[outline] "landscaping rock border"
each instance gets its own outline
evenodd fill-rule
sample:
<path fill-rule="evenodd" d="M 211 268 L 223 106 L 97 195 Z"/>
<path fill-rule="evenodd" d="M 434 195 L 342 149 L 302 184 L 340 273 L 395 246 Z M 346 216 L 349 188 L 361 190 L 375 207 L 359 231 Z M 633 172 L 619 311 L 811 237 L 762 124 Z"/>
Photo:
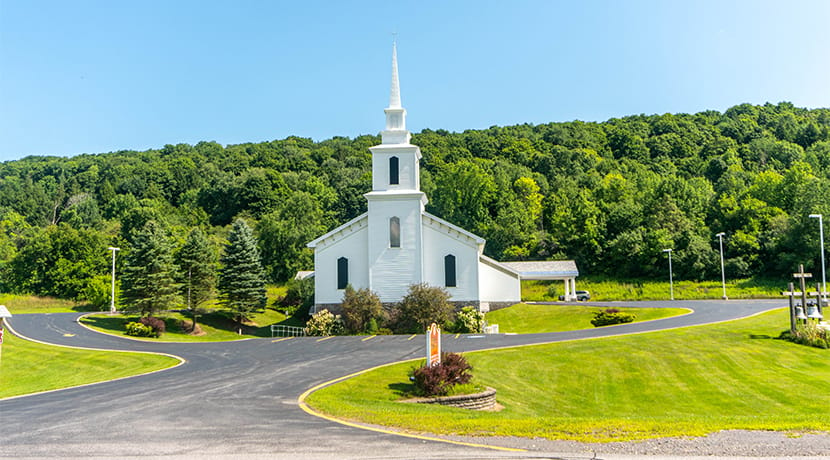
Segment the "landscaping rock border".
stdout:
<path fill-rule="evenodd" d="M 445 396 L 426 398 L 416 398 L 407 400 L 403 402 L 427 404 L 436 404 L 474 410 L 492 410 L 496 408 L 496 389 L 488 387 L 485 391 L 478 393 L 463 395 Z"/>

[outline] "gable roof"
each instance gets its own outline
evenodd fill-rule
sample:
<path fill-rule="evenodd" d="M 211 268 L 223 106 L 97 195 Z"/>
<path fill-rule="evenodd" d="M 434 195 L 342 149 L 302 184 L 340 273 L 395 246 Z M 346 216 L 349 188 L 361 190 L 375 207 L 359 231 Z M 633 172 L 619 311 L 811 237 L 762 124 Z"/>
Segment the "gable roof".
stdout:
<path fill-rule="evenodd" d="M 347 233 L 350 233 L 368 225 L 368 213 L 364 213 L 359 216 L 351 220 L 323 235 L 308 243 L 306 246 L 313 249 L 326 240 L 333 237 L 340 236 Z"/>
<path fill-rule="evenodd" d="M 574 260 L 561 260 L 559 261 L 530 261 L 502 262 L 502 264 L 519 273 L 522 279 L 563 279 L 580 275 Z"/>
<path fill-rule="evenodd" d="M 437 229 L 442 231 L 450 236 L 455 237 L 459 236 L 478 246 L 479 252 L 482 252 L 486 241 L 485 239 L 451 223 L 438 217 L 426 212 L 422 212 L 423 219 L 423 223 Z M 452 235 L 454 231 L 456 235 Z"/>

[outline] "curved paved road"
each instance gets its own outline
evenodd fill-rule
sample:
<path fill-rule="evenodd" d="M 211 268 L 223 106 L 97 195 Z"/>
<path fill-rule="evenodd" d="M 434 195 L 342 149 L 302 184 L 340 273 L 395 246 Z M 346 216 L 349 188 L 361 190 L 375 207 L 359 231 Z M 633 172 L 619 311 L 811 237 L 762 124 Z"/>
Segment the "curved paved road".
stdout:
<path fill-rule="evenodd" d="M 112 382 L 0 401 L 0 458 L 78 457 L 121 458 L 139 457 L 192 458 L 484 458 L 562 456 L 555 453 L 512 453 L 408 438 L 351 428 L 306 414 L 297 405 L 297 396 L 315 385 L 376 365 L 423 356 L 423 336 L 409 341 L 407 336 L 380 336 L 364 342 L 362 337 L 337 337 L 318 342 L 314 337 L 275 342 L 265 339 L 218 343 L 182 344 L 139 342 L 93 332 L 77 324 L 78 314 L 17 315 L 9 322 L 14 330 L 26 337 L 49 343 L 92 348 L 164 352 L 185 358 L 186 364 L 164 372 Z M 590 305 L 688 307 L 695 313 L 646 323 L 634 323 L 615 327 L 547 334 L 469 336 L 444 336 L 444 350 L 458 352 L 650 331 L 735 319 L 784 305 L 781 300 L 729 301 L 622 302 L 594 303 Z"/>

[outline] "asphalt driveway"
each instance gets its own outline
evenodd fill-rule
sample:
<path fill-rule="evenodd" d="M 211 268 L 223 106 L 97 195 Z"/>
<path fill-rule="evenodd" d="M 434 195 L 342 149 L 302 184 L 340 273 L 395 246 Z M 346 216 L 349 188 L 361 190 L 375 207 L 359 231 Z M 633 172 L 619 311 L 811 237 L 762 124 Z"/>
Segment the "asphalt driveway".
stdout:
<path fill-rule="evenodd" d="M 380 336 L 364 341 L 364 337 L 348 336 L 319 341 L 315 338 L 299 338 L 276 342 L 266 338 L 234 342 L 185 344 L 140 342 L 93 332 L 76 323 L 80 314 L 14 315 L 9 324 L 20 335 L 43 342 L 80 347 L 169 353 L 185 359 L 184 365 L 162 372 L 111 382 L 0 401 L 0 458 L 134 458 L 477 458 L 555 458 L 564 454 L 552 452 L 514 453 L 402 437 L 352 428 L 307 414 L 298 407 L 297 397 L 312 386 L 367 368 L 396 361 L 421 357 L 424 353 L 424 336 Z M 699 301 L 590 303 L 594 305 L 687 307 L 695 310 L 693 314 L 650 322 L 629 324 L 608 328 L 545 334 L 444 336 L 444 350 L 458 352 L 652 331 L 735 319 L 785 305 L 785 300 L 729 301 Z"/>

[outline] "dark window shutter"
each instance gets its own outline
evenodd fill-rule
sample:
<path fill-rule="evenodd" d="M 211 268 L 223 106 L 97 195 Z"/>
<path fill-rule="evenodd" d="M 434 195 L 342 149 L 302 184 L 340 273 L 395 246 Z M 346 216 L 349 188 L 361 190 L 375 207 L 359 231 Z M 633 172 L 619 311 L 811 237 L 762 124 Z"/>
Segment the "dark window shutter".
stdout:
<path fill-rule="evenodd" d="M 444 259 L 445 271 L 445 287 L 456 287 L 456 259 L 454 255 L 446 255 Z"/>
<path fill-rule="evenodd" d="M 345 289 L 349 283 L 348 268 L 348 259 L 344 257 L 340 257 L 337 261 L 337 289 Z"/>
<path fill-rule="evenodd" d="M 389 158 L 389 183 L 395 185 L 399 184 L 399 158 L 394 156 Z"/>

